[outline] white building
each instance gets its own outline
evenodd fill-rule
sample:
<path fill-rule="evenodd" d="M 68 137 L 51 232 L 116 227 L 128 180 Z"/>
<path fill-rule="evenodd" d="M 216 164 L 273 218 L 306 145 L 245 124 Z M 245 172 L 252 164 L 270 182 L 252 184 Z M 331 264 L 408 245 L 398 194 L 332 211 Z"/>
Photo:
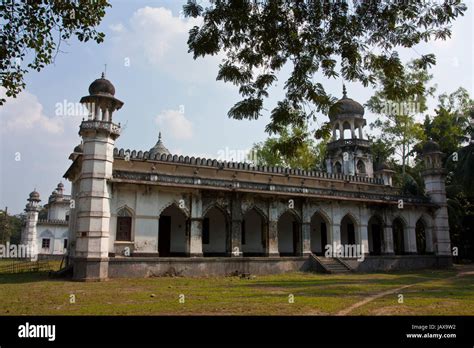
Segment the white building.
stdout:
<path fill-rule="evenodd" d="M 31 192 L 25 209 L 26 213 L 26 221 L 22 235 L 22 244 L 31 244 L 34 240 L 37 253 L 40 257 L 51 256 L 59 257 L 65 254 L 67 250 L 69 237 L 69 213 L 71 201 L 70 195 L 64 195 L 64 185 L 60 182 L 57 187 L 49 197 L 48 202 L 45 206 L 47 210 L 47 219 L 39 219 L 39 214 L 40 208 L 39 202 L 41 201 L 39 193 L 35 191 Z"/>
<path fill-rule="evenodd" d="M 185 275 L 222 275 L 240 272 L 261 274 L 310 270 L 336 271 L 341 268 L 362 271 L 443 267 L 451 265 L 452 261 L 445 189 L 445 171 L 441 166 L 439 146 L 432 141 L 424 145 L 424 195 L 407 195 L 392 185 L 393 171 L 384 164 L 374 165 L 370 151 L 370 141 L 362 134 L 365 123 L 363 107 L 345 94 L 330 110 L 329 117 L 334 139 L 328 144 L 327 172 L 277 167 L 255 166 L 248 164 L 174 155 L 167 150 L 161 139 L 149 150 L 127 150 L 114 148 L 115 141 L 120 135 L 120 125 L 113 122 L 116 113 L 124 103 L 115 97 L 115 87 L 102 76 L 90 85 L 89 94 L 81 99 L 90 111 L 88 119 L 82 121 L 79 133 L 82 141 L 69 156 L 72 162 L 64 177 L 71 182 L 71 204 L 68 254 L 75 280 L 101 280 L 111 277 L 143 277 L 174 272 Z M 61 230 L 37 222 L 39 194 L 32 192 L 27 207 L 26 241 L 49 244 L 49 252 L 61 251 L 65 238 Z M 325 249 L 332 245 L 362 247 L 364 254 L 363 262 L 355 258 L 323 257 Z M 67 196 L 56 194 L 48 204 L 52 219 L 67 220 Z"/>

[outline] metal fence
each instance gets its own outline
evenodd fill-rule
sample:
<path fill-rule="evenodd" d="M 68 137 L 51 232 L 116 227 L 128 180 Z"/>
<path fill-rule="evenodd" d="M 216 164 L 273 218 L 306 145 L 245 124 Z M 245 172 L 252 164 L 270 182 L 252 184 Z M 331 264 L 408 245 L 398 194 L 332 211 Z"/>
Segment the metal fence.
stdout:
<path fill-rule="evenodd" d="M 28 259 L 0 259 L 0 274 L 11 274 L 33 272 L 42 272 L 49 271 L 53 270 L 57 268 L 57 261 L 45 260 L 41 260 L 31 261 Z"/>

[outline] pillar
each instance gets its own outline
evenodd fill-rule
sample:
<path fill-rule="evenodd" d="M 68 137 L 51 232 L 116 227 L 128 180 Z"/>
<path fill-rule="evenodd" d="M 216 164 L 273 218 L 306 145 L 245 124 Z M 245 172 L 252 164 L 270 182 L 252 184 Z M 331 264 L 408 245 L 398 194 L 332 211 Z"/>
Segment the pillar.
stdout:
<path fill-rule="evenodd" d="M 191 257 L 203 257 L 202 246 L 202 201 L 200 193 L 196 194 L 194 192 L 191 196 L 191 208 L 189 240 L 189 246 L 188 255 Z"/>
<path fill-rule="evenodd" d="M 394 254 L 393 232 L 393 231 L 391 223 L 390 225 L 385 225 L 383 228 L 383 254 L 392 255 Z"/>
<path fill-rule="evenodd" d="M 269 212 L 268 217 L 269 215 L 268 232 L 268 241 L 267 256 L 279 256 L 278 239 L 278 210 L 277 203 L 273 202 L 269 202 Z"/>
<path fill-rule="evenodd" d="M 301 252 L 303 256 L 311 254 L 311 221 L 312 213 L 311 206 L 306 202 L 304 202 L 302 208 L 302 219 L 303 217 L 302 225 L 302 229 L 301 238 L 302 236 L 301 245 Z"/>
<path fill-rule="evenodd" d="M 404 237 L 405 243 L 405 249 L 408 254 L 417 254 L 416 234 L 416 230 L 415 226 L 407 226 L 406 231 L 407 231 Z"/>
<path fill-rule="evenodd" d="M 241 198 L 238 194 L 234 193 L 231 202 L 231 227 L 230 250 L 230 257 L 243 257 L 242 248 L 242 243 L 241 245 L 242 237 L 242 221 L 243 219 L 241 207 Z"/>

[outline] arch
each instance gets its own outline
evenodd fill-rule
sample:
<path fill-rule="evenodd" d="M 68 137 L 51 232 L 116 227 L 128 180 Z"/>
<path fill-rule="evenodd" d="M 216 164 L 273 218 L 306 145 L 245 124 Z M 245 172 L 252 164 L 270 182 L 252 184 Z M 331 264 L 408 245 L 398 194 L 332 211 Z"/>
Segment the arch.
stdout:
<path fill-rule="evenodd" d="M 374 214 L 369 220 L 367 226 L 368 232 L 368 236 L 369 254 L 374 255 L 381 255 L 383 248 L 384 243 L 383 232 L 383 218 L 377 214 Z"/>
<path fill-rule="evenodd" d="M 49 238 L 54 239 L 54 235 L 52 231 L 48 229 L 46 229 L 41 232 L 39 236 L 41 237 L 39 238 Z"/>
<path fill-rule="evenodd" d="M 326 247 L 329 243 L 329 234 L 330 220 L 328 216 L 325 212 L 321 210 L 317 210 L 312 214 L 310 222 L 310 240 L 311 252 L 318 255 L 325 255 Z"/>
<path fill-rule="evenodd" d="M 246 209 L 242 211 L 242 216 L 243 216 L 248 212 L 253 209 L 257 211 L 259 213 L 266 223 L 268 223 L 268 217 L 264 210 L 263 210 L 255 204 L 252 204 Z"/>
<path fill-rule="evenodd" d="M 427 225 L 424 220 L 421 216 L 417 221 L 415 226 L 416 240 L 416 245 L 417 253 L 420 254 L 426 254 L 427 252 L 427 235 L 426 231 L 427 229 Z"/>
<path fill-rule="evenodd" d="M 339 140 L 341 137 L 339 123 L 336 123 L 334 126 L 333 130 L 333 134 L 334 140 Z"/>
<path fill-rule="evenodd" d="M 134 210 L 127 205 L 122 205 L 124 206 L 119 207 L 116 211 L 117 216 L 125 216 L 132 217 L 135 215 Z"/>
<path fill-rule="evenodd" d="M 173 205 L 177 208 L 182 211 L 184 215 L 188 218 L 190 217 L 190 213 L 188 207 L 187 209 L 186 205 L 182 208 L 179 207 L 179 202 L 175 200 L 173 200 L 162 206 L 162 207 L 158 212 L 158 216 L 160 216 L 164 210 L 165 210 L 171 206 L 173 206 Z"/>
<path fill-rule="evenodd" d="M 343 139 L 351 139 L 352 137 L 351 126 L 349 122 L 347 121 L 346 120 L 343 124 Z"/>
<path fill-rule="evenodd" d="M 347 213 L 342 217 L 340 224 L 340 232 L 341 244 L 343 245 L 347 244 L 352 245 L 356 245 L 358 238 L 356 230 L 359 225 L 357 220 L 351 213 Z"/>
<path fill-rule="evenodd" d="M 342 172 L 342 166 L 340 162 L 339 161 L 335 161 L 337 162 L 334 165 L 334 173 L 337 174 L 341 174 Z"/>
<path fill-rule="evenodd" d="M 241 235 L 241 247 L 244 256 L 264 256 L 266 253 L 266 248 L 268 237 L 268 223 L 262 211 L 255 206 L 246 211 L 242 216 Z"/>
<path fill-rule="evenodd" d="M 393 243 L 394 253 L 397 255 L 401 255 L 405 253 L 406 252 L 405 247 L 405 233 L 407 225 L 406 221 L 400 216 L 399 216 L 394 219 L 392 223 Z"/>
<path fill-rule="evenodd" d="M 172 203 L 160 213 L 159 217 L 158 236 L 158 252 L 160 257 L 179 256 L 187 256 L 187 238 L 190 227 L 189 219 L 184 211 L 176 204 Z"/>
<path fill-rule="evenodd" d="M 216 202 L 210 204 L 204 209 L 203 210 L 202 216 L 205 216 L 211 209 L 215 208 L 219 210 L 225 215 L 226 219 L 230 220 L 230 214 L 228 210 L 222 205 Z"/>
<path fill-rule="evenodd" d="M 278 237 L 278 249 L 281 256 L 295 256 L 300 253 L 301 235 L 301 220 L 293 209 L 288 209 L 279 216 L 277 225 Z"/>
<path fill-rule="evenodd" d="M 293 208 L 288 208 L 281 211 L 280 212 L 277 218 L 278 221 L 284 214 L 289 213 L 293 215 L 297 220 L 300 224 L 302 220 L 300 214 Z"/>
<path fill-rule="evenodd" d="M 203 215 L 202 230 L 202 240 L 203 256 L 230 256 L 230 240 L 229 236 L 230 232 L 230 217 L 226 210 L 217 204 L 210 205 Z"/>
<path fill-rule="evenodd" d="M 360 174 L 366 174 L 366 167 L 364 161 L 363 162 L 360 158 L 357 162 L 357 166 L 356 164 L 357 169 L 357 173 Z"/>

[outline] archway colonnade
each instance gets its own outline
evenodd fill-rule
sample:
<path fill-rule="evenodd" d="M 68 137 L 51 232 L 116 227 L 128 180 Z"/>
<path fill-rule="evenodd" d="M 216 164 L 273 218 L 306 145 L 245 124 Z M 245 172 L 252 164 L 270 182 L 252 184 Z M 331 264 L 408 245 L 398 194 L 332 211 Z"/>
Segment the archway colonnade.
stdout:
<path fill-rule="evenodd" d="M 434 252 L 432 233 L 428 218 L 423 215 L 418 217 L 414 223 L 409 224 L 403 215 L 384 217 L 380 213 L 366 214 L 364 218 L 348 209 L 331 215 L 321 209 L 312 210 L 304 207 L 300 209 L 275 209 L 269 212 L 255 205 L 243 211 L 239 209 L 229 209 L 218 204 L 209 205 L 200 215 L 195 217 L 189 212 L 172 203 L 160 212 L 157 236 L 157 253 L 161 257 L 198 256 L 210 257 L 233 256 L 247 257 L 266 256 L 299 256 L 311 253 L 324 256 L 329 247 L 340 245 L 357 245 L 363 247 L 364 253 L 372 255 L 384 255 L 425 254 Z M 134 212 L 129 208 L 117 212 L 116 241 L 132 242 L 136 233 L 133 222 Z"/>

